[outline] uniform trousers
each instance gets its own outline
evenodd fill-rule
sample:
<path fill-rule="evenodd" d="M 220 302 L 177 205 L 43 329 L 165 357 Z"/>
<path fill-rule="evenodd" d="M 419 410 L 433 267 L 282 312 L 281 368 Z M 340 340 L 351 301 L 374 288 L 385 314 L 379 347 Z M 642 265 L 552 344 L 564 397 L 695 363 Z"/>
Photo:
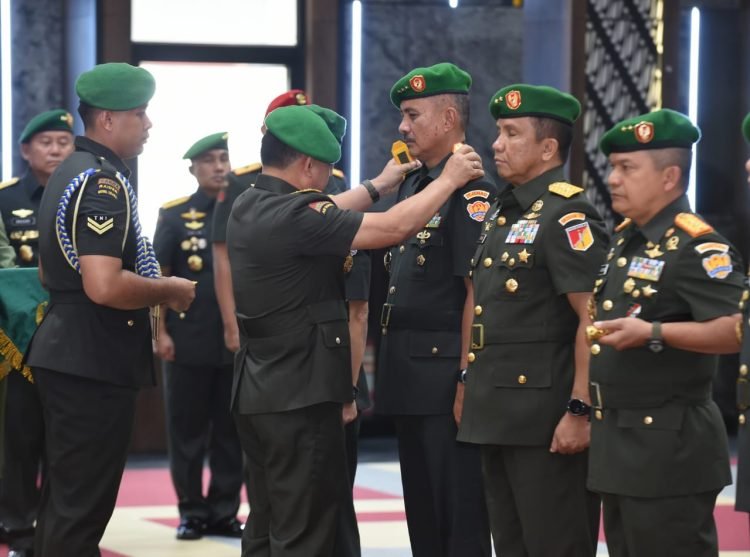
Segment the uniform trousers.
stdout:
<path fill-rule="evenodd" d="M 477 446 L 456 441 L 457 427 L 452 414 L 439 415 L 401 415 L 393 417 L 396 429 L 407 523 L 413 557 L 487 557 L 491 555 L 490 532 L 482 482 L 479 450 Z"/>
<path fill-rule="evenodd" d="M 7 393 L 5 412 L 4 447 L 4 461 L 2 465 L 2 478 L 0 482 L 0 523 L 7 532 L 11 548 L 18 549 L 32 549 L 34 536 L 34 524 L 37 517 L 40 494 L 39 479 L 44 443 L 44 430 L 41 406 L 36 386 L 30 382 L 21 374 L 14 371 L 6 377 Z"/>
<path fill-rule="evenodd" d="M 347 472 L 342 417 L 342 404 L 329 402 L 282 412 L 250 415 L 234 414 L 243 450 L 246 456 L 250 513 L 243 534 L 242 557 L 331 557 L 337 530 L 344 523 L 357 532 L 351 488 Z"/>
<path fill-rule="evenodd" d="M 239 507 L 243 475 L 242 453 L 236 429 L 230 410 L 231 391 L 233 374 L 232 365 L 218 366 L 196 366 L 165 362 L 165 396 L 167 415 L 169 455 L 171 476 L 178 499 L 178 507 L 181 519 L 194 519 L 210 524 L 221 523 L 235 518 Z M 203 496 L 203 469 L 206 455 L 211 473 L 207 493 Z"/>
<path fill-rule="evenodd" d="M 600 511 L 600 497 L 586 489 L 588 451 L 568 456 L 549 452 L 549 447 L 481 445 L 483 475 L 494 544 L 497 555 L 504 557 L 594 557 L 597 548 Z"/>
<path fill-rule="evenodd" d="M 34 368 L 33 372 L 42 405 L 45 431 L 46 472 L 42 490 L 34 547 L 35 557 L 98 557 L 100 553 L 98 545 L 113 511 L 126 460 L 132 429 L 137 388 L 125 387 L 41 368 Z"/>
<path fill-rule="evenodd" d="M 602 494 L 604 526 L 610 557 L 718 557 L 718 539 L 713 513 L 718 491 L 683 496 L 656 498 L 631 497 L 611 494 Z"/>
<path fill-rule="evenodd" d="M 361 555 L 361 551 L 359 533 L 356 523 L 352 524 L 347 515 L 343 513 L 340 514 L 340 523 L 337 529 L 333 553 L 333 557 L 353 557 Z M 358 441 L 361 422 L 361 413 L 358 412 L 357 418 L 344 426 L 345 436 L 346 465 L 350 488 L 353 489 L 355 481 L 356 471 L 358 463 Z"/>

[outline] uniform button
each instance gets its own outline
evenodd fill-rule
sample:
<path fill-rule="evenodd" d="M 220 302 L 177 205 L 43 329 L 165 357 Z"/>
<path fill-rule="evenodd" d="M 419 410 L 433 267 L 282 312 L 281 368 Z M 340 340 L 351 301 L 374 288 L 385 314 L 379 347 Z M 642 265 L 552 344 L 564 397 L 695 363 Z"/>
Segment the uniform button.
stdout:
<path fill-rule="evenodd" d="M 739 372 L 741 376 L 747 376 L 748 374 L 748 367 L 746 364 L 742 364 L 739 369 Z"/>
<path fill-rule="evenodd" d="M 387 333 L 387 328 L 385 327 L 384 326 L 381 330 L 382 335 L 386 335 Z"/>
<path fill-rule="evenodd" d="M 399 246 L 399 251 L 400 253 L 404 253 L 405 249 L 405 247 L 406 246 L 403 245 Z"/>
<path fill-rule="evenodd" d="M 511 293 L 515 293 L 517 290 L 519 285 L 517 281 L 516 280 L 511 278 L 512 279 L 508 279 L 505 283 L 505 288 L 507 292 Z"/>
<path fill-rule="evenodd" d="M 603 414 L 602 410 L 598 409 L 596 409 L 594 414 L 596 419 L 601 421 L 603 418 Z"/>
<path fill-rule="evenodd" d="M 389 294 L 394 294 L 396 292 L 396 288 L 395 286 L 391 286 L 389 289 Z"/>
<path fill-rule="evenodd" d="M 745 302 L 741 300 L 738 304 L 738 308 L 740 311 L 744 310 L 745 304 Z"/>
<path fill-rule="evenodd" d="M 608 299 L 603 301 L 602 306 L 605 311 L 610 311 L 613 307 L 613 302 L 610 300 Z"/>
<path fill-rule="evenodd" d="M 341 343 L 341 341 L 340 337 L 336 337 L 335 339 L 335 343 L 338 345 L 342 344 Z"/>
<path fill-rule="evenodd" d="M 483 309 L 481 305 L 477 305 L 476 307 L 475 305 L 474 312 L 477 317 L 478 316 L 482 314 Z"/>
<path fill-rule="evenodd" d="M 497 225 L 500 226 L 504 226 L 506 223 L 507 222 L 506 217 L 502 216 L 499 216 L 497 219 Z"/>
<path fill-rule="evenodd" d="M 433 347 L 431 351 L 433 355 L 438 353 L 438 349 L 437 347 Z"/>
<path fill-rule="evenodd" d="M 636 298 L 640 297 L 641 293 L 642 292 L 638 289 L 636 289 L 631 292 L 632 297 Z"/>
<path fill-rule="evenodd" d="M 476 357 L 474 353 L 469 351 L 467 359 L 469 363 L 471 363 L 475 361 Z"/>
<path fill-rule="evenodd" d="M 627 264 L 627 260 L 625 257 L 622 257 L 618 258 L 616 263 L 618 267 L 623 267 Z"/>
<path fill-rule="evenodd" d="M 134 320 L 129 320 L 128 319 L 127 324 L 129 327 L 133 327 L 134 325 Z"/>
<path fill-rule="evenodd" d="M 624 238 L 620 238 L 617 240 L 617 244 L 618 246 L 623 244 L 624 242 Z"/>
<path fill-rule="evenodd" d="M 484 259 L 483 264 L 487 268 L 491 266 L 493 262 L 492 258 L 488 258 L 490 257 Z"/>
<path fill-rule="evenodd" d="M 738 421 L 740 425 L 745 425 L 746 421 L 746 418 L 744 414 L 740 414 L 738 418 Z"/>
<path fill-rule="evenodd" d="M 525 384 L 527 381 L 527 377 L 524 375 L 519 375 L 517 380 L 519 384 Z"/>
<path fill-rule="evenodd" d="M 645 416 L 643 419 L 643 423 L 646 425 L 650 425 L 654 422 L 653 417 L 649 416 Z"/>
<path fill-rule="evenodd" d="M 593 344 L 590 349 L 591 354 L 593 355 L 597 355 L 600 353 L 601 349 L 600 345 L 598 344 Z"/>
<path fill-rule="evenodd" d="M 749 298 L 750 300 L 750 291 L 746 290 L 744 290 L 742 296 L 742 301 L 748 301 Z"/>
<path fill-rule="evenodd" d="M 179 319 L 185 319 L 186 314 L 184 313 L 186 312 L 180 312 L 179 315 Z"/>

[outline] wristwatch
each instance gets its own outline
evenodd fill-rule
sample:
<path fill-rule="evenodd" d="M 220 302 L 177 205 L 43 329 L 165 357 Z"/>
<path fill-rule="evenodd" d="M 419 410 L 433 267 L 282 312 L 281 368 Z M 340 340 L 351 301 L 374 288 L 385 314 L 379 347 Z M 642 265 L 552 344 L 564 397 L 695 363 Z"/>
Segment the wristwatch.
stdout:
<path fill-rule="evenodd" d="M 651 335 L 647 343 L 648 348 L 654 353 L 657 354 L 663 351 L 664 347 L 664 343 L 661 331 L 661 322 L 657 321 L 653 321 Z"/>
<path fill-rule="evenodd" d="M 457 382 L 465 384 L 467 381 L 467 369 L 462 369 L 458 371 L 457 378 Z"/>
<path fill-rule="evenodd" d="M 571 398 L 567 404 L 567 412 L 574 416 L 590 416 L 591 407 L 581 399 Z"/>
<path fill-rule="evenodd" d="M 353 386 L 352 395 L 352 401 L 356 401 L 357 398 L 359 393 L 359 388 L 355 385 Z"/>

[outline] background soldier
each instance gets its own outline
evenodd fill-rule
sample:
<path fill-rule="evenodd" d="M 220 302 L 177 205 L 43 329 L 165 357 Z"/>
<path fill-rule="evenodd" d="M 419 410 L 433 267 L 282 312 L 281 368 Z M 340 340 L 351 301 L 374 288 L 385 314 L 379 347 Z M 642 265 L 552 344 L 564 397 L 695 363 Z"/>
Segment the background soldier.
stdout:
<path fill-rule="evenodd" d="M 604 254 L 607 237 L 601 217 L 579 188 L 564 181 L 564 169 L 581 105 L 574 97 L 550 87 L 519 84 L 502 88 L 490 99 L 490 112 L 497 121 L 498 136 L 493 145 L 498 175 L 509 183 L 491 209 L 472 261 L 475 303 L 473 331 L 459 439 L 481 445 L 483 474 L 496 554 L 533 557 L 592 556 L 596 553 L 600 501 L 585 489 L 587 448 L 589 442 L 588 401 L 588 355 L 585 332 L 590 323 L 587 311 L 590 290 Z"/>
<path fill-rule="evenodd" d="M 43 445 L 43 419 L 38 394 L 30 379 L 17 372 L 8 375 L 5 427 L 5 447 L 2 479 L 0 483 L 0 522 L 7 534 L 11 557 L 31 555 L 40 494 L 38 482 Z M 73 152 L 73 117 L 66 110 L 56 109 L 41 113 L 30 120 L 20 136 L 21 154 L 28 164 L 28 170 L 20 179 L 14 178 L 0 185 L 0 210 L 11 245 L 16 251 L 16 263 L 22 267 L 37 266 L 38 254 L 38 236 L 37 213 L 44 189 L 52 173 L 63 160 Z"/>
<path fill-rule="evenodd" d="M 392 160 L 380 176 L 333 198 L 318 192 L 327 182 L 333 163 L 339 159 L 345 121 L 334 112 L 314 106 L 279 108 L 266 118 L 268 133 L 264 136 L 261 151 L 264 169 L 255 186 L 242 194 L 233 207 L 227 235 L 243 346 L 236 359 L 233 410 L 249 468 L 250 515 L 243 537 L 243 556 L 258 552 L 289 556 L 330 555 L 342 513 L 356 528 L 350 487 L 345 469 L 341 406 L 352 401 L 351 364 L 341 266 L 351 249 L 375 248 L 393 244 L 420 229 L 458 186 L 482 175 L 480 157 L 466 145 L 457 151 L 438 178 L 423 191 L 384 213 L 359 214 L 381 195 L 395 190 L 404 172 L 420 167 L 417 162 L 397 166 Z"/>
<path fill-rule="evenodd" d="M 592 399 L 594 405 L 588 487 L 602 494 L 605 531 L 611 557 L 652 557 L 664 555 L 717 556 L 718 546 L 713 511 L 717 495 L 731 480 L 726 432 L 720 412 L 711 397 L 711 382 L 717 367 L 717 354 L 738 352 L 739 303 L 742 292 L 742 277 L 736 252 L 714 229 L 691 211 L 686 195 L 692 155 L 691 148 L 701 134 L 685 115 L 664 109 L 622 121 L 603 135 L 599 145 L 613 167 L 608 179 L 614 210 L 627 218 L 617 229 L 595 290 L 596 331 L 592 331 L 591 362 Z"/>
<path fill-rule="evenodd" d="M 393 416 L 396 428 L 407 522 L 414 557 L 491 555 L 489 530 L 481 481 L 479 449 L 456 441 L 457 427 L 452 414 L 458 370 L 465 366 L 472 303 L 469 261 L 496 188 L 490 180 L 485 178 L 463 184 L 418 233 L 385 254 L 391 268 L 388 294 L 382 313 L 383 334 L 378 361 L 376 412 Z M 403 200 L 420 191 L 442 172 L 456 143 L 464 142 L 469 120 L 469 95 L 471 76 L 453 64 L 443 63 L 427 68 L 416 68 L 396 82 L 391 91 L 391 101 L 403 114 L 399 129 L 413 156 L 424 164 L 421 170 L 410 175 L 400 187 L 398 199 Z"/>
<path fill-rule="evenodd" d="M 34 551 L 36 557 L 99 555 L 98 544 L 113 510 L 127 454 L 138 387 L 154 384 L 149 308 L 166 302 L 173 309 L 185 311 L 196 293 L 192 281 L 176 277 L 159 278 L 158 265 L 149 242 L 141 236 L 135 194 L 127 178 L 129 170 L 123 161 L 141 153 L 151 125 L 145 110 L 156 86 L 149 72 L 123 63 L 101 64 L 78 77 L 75 88 L 80 99 L 79 112 L 84 123 L 85 136 L 75 138 L 76 151 L 53 174 L 45 190 L 39 210 L 40 260 L 44 282 L 50 293 L 50 304 L 28 350 L 28 365 L 32 367 L 44 414 L 46 477 L 43 485 Z"/>
<path fill-rule="evenodd" d="M 171 201 L 162 207 L 154 238 L 154 248 L 164 275 L 173 275 L 197 281 L 195 301 L 188 312 L 167 311 L 156 344 L 158 356 L 164 361 L 165 394 L 171 474 L 179 502 L 180 521 L 176 536 L 183 540 L 200 539 L 203 534 L 241 537 L 242 528 L 236 516 L 239 506 L 242 481 L 242 456 L 236 430 L 229 411 L 232 377 L 232 356 L 225 347 L 221 316 L 215 296 L 210 245 L 212 220 L 216 197 L 225 186 L 230 164 L 226 133 L 216 133 L 203 138 L 190 147 L 183 158 L 191 161 L 189 170 L 198 183 L 198 189 L 192 195 Z M 203 496 L 203 464 L 207 457 L 211 471 L 207 496 Z"/>

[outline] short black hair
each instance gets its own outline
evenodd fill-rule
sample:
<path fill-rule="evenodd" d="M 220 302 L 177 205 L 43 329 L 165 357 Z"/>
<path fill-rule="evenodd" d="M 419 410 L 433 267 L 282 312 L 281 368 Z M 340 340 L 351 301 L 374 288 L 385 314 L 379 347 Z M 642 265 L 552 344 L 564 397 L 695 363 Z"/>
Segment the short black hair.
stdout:
<path fill-rule="evenodd" d="M 278 168 L 286 168 L 304 155 L 303 154 L 287 145 L 274 136 L 270 131 L 266 131 L 262 139 L 261 146 L 261 162 L 264 167 L 266 166 Z"/>
<path fill-rule="evenodd" d="M 94 126 L 96 118 L 101 110 L 80 100 L 77 111 L 83 123 L 84 129 L 88 129 Z"/>
<path fill-rule="evenodd" d="M 537 142 L 550 138 L 555 139 L 558 143 L 558 151 L 562 164 L 566 163 L 568 159 L 573 137 L 573 130 L 572 126 L 551 118 L 539 117 L 532 117 L 532 124 L 535 130 L 535 134 Z"/>

